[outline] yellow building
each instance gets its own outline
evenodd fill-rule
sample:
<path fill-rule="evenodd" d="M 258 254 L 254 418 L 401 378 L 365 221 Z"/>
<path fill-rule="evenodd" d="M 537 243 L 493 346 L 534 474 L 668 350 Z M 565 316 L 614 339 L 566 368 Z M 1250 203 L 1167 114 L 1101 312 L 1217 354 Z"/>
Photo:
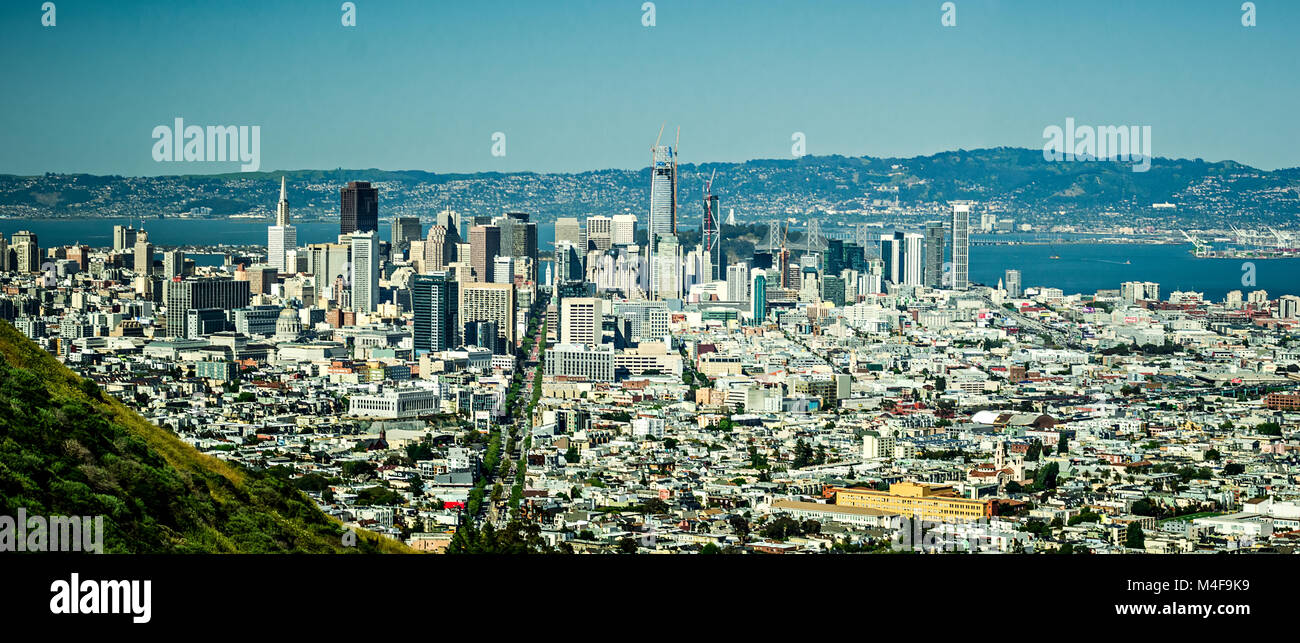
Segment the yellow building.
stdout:
<path fill-rule="evenodd" d="M 890 484 L 890 490 L 885 492 L 867 488 L 834 488 L 836 504 L 849 507 L 863 507 L 909 517 L 919 516 L 925 520 L 954 521 L 972 520 L 992 516 L 994 502 L 957 497 L 951 486 L 930 485 L 907 482 Z"/>

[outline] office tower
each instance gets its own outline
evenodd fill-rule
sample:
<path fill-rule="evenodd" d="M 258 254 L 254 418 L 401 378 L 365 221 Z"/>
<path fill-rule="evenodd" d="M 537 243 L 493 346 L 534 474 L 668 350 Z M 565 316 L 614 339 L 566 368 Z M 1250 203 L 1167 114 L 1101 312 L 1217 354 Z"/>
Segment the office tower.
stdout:
<path fill-rule="evenodd" d="M 582 254 L 585 254 L 585 246 L 582 225 L 576 217 L 561 217 L 556 219 L 554 226 L 554 243 L 557 245 L 562 242 L 569 242 L 576 248 L 582 248 Z"/>
<path fill-rule="evenodd" d="M 766 317 L 766 307 L 767 275 L 766 270 L 756 268 L 751 271 L 751 286 L 750 290 L 751 314 L 751 324 L 756 325 L 760 325 Z"/>
<path fill-rule="evenodd" d="M 445 228 L 446 248 L 444 255 L 444 260 L 446 264 L 461 260 L 457 253 L 457 246 L 464 242 L 465 237 L 462 232 L 462 218 L 458 213 L 449 209 L 445 209 L 436 215 L 434 224 Z"/>
<path fill-rule="evenodd" d="M 375 231 L 357 232 L 350 235 L 352 272 L 351 279 L 352 309 L 357 312 L 371 313 L 375 311 L 379 303 L 379 282 L 380 276 L 378 237 Z"/>
<path fill-rule="evenodd" d="M 413 275 L 411 285 L 414 315 L 413 336 L 413 349 L 418 353 L 436 352 L 454 348 L 460 343 L 458 338 L 460 327 L 458 302 L 460 284 L 444 270 L 430 274 Z"/>
<path fill-rule="evenodd" d="M 341 214 L 340 235 L 346 235 L 355 232 L 378 232 L 378 203 L 377 188 L 372 188 L 369 182 L 354 181 L 348 183 L 346 187 L 341 188 Z"/>
<path fill-rule="evenodd" d="M 117 252 L 123 252 L 132 251 L 136 242 L 137 230 L 129 226 L 113 226 L 113 250 Z"/>
<path fill-rule="evenodd" d="M 613 223 L 610 217 L 598 215 L 587 217 L 586 222 L 586 237 L 589 244 L 589 248 L 604 252 L 610 249 L 613 242 Z"/>
<path fill-rule="evenodd" d="M 926 225 L 925 233 L 924 285 L 931 288 L 940 288 L 942 284 L 945 243 L 945 235 L 943 223 L 938 222 L 931 222 Z"/>
<path fill-rule="evenodd" d="M 903 256 L 902 233 L 895 233 L 881 236 L 881 256 L 883 263 L 883 270 L 882 277 L 885 282 L 893 284 L 902 284 L 904 271 L 902 264 Z"/>
<path fill-rule="evenodd" d="M 583 280 L 585 276 L 581 262 L 581 258 L 575 245 L 567 241 L 561 241 L 555 246 L 554 255 L 554 283 L 558 284 L 565 281 L 576 280 Z"/>
<path fill-rule="evenodd" d="M 537 240 L 537 227 L 535 223 L 529 221 L 529 215 L 525 213 L 513 212 L 499 219 L 496 224 L 501 230 L 500 255 L 514 257 L 521 260 L 527 259 L 527 280 L 535 282 L 536 277 L 535 271 L 538 257 Z"/>
<path fill-rule="evenodd" d="M 423 259 L 424 264 L 423 271 L 428 272 L 440 271 L 446 268 L 448 253 L 448 229 L 442 225 L 431 226 L 423 247 L 424 254 Z"/>
<path fill-rule="evenodd" d="M 515 267 L 514 257 L 510 256 L 499 256 L 494 260 L 493 275 L 491 282 L 499 284 L 509 284 L 513 283 Z"/>
<path fill-rule="evenodd" d="M 138 275 L 149 275 L 152 265 L 154 252 L 154 248 L 153 244 L 149 242 L 146 234 L 142 230 L 137 238 L 134 248 L 133 259 L 133 270 Z"/>
<path fill-rule="evenodd" d="M 952 224 L 952 262 L 953 290 L 966 290 L 969 286 L 968 266 L 969 262 L 969 220 L 971 204 L 964 202 L 953 203 Z"/>
<path fill-rule="evenodd" d="M 348 244 L 340 243 L 324 243 L 307 245 L 307 272 L 312 275 L 314 290 L 316 294 L 337 302 L 340 294 L 332 289 L 337 279 L 350 279 L 348 265 L 351 250 Z"/>
<path fill-rule="evenodd" d="M 515 289 L 512 284 L 496 283 L 475 283 L 466 285 L 461 291 L 460 320 L 462 324 L 481 321 L 488 321 L 496 324 L 499 337 L 507 347 L 513 347 L 515 342 L 516 323 L 515 318 Z"/>
<path fill-rule="evenodd" d="M 1278 302 L 1277 317 L 1285 319 L 1295 319 L 1300 317 L 1300 297 L 1293 295 L 1286 295 L 1279 297 Z"/>
<path fill-rule="evenodd" d="M 1159 290 L 1159 284 L 1152 282 L 1125 282 L 1121 284 L 1121 299 L 1128 303 L 1132 303 L 1142 300 L 1158 301 L 1160 299 Z"/>
<path fill-rule="evenodd" d="M 471 256 L 471 264 L 473 271 L 473 280 L 477 282 L 490 282 L 496 256 L 500 255 L 501 245 L 500 228 L 494 225 L 476 225 L 471 230 L 470 234 Z"/>
<path fill-rule="evenodd" d="M 636 244 L 635 237 L 637 218 L 634 214 L 620 214 L 612 216 L 611 223 L 611 244 L 617 246 L 621 245 L 624 246 Z"/>
<path fill-rule="evenodd" d="M 840 239 L 827 239 L 827 247 L 822 260 L 824 273 L 831 275 L 838 275 L 844 270 L 849 267 L 846 261 L 846 257 L 845 242 Z"/>
<path fill-rule="evenodd" d="M 822 277 L 821 292 L 820 294 L 822 301 L 827 301 L 839 306 L 845 305 L 846 291 L 845 280 L 837 275 L 825 275 Z"/>
<path fill-rule="evenodd" d="M 747 302 L 749 299 L 749 268 L 745 262 L 739 262 L 728 266 L 727 272 L 727 300 L 734 302 Z"/>
<path fill-rule="evenodd" d="M 651 299 L 659 299 L 657 267 L 664 264 L 655 260 L 659 250 L 659 244 L 663 235 L 677 235 L 676 207 L 677 160 L 674 148 L 670 146 L 661 146 L 656 144 L 652 149 L 650 204 L 648 228 L 648 253 L 650 272 Z"/>
<path fill-rule="evenodd" d="M 1005 270 L 1004 286 L 1008 297 L 1015 298 L 1021 297 L 1023 293 L 1021 283 L 1021 274 L 1019 270 Z"/>
<path fill-rule="evenodd" d="M 167 280 L 163 282 L 163 297 L 165 304 L 166 337 L 187 337 L 185 325 L 188 313 L 192 309 L 217 309 L 227 311 L 248 306 L 250 299 L 250 285 L 248 281 L 209 278 L 200 279 Z"/>
<path fill-rule="evenodd" d="M 24 230 L 13 234 L 11 244 L 15 261 L 13 266 L 13 270 L 20 273 L 34 273 L 40 271 L 40 255 L 37 234 Z"/>
<path fill-rule="evenodd" d="M 904 254 L 903 265 L 904 271 L 903 282 L 907 285 L 920 286 L 923 282 L 923 235 L 916 233 L 904 233 L 903 238 L 903 250 Z"/>
<path fill-rule="evenodd" d="M 463 343 L 468 346 L 476 346 L 489 349 L 495 354 L 509 354 L 500 338 L 498 324 L 491 321 L 473 321 L 464 324 Z"/>
<path fill-rule="evenodd" d="M 657 264 L 657 269 L 652 267 L 651 274 L 656 281 L 653 285 L 653 291 L 656 299 L 681 299 L 683 291 L 682 278 L 682 271 L 683 265 L 681 248 L 676 234 L 660 234 L 654 259 Z"/>
<path fill-rule="evenodd" d="M 704 259 L 707 269 L 703 277 L 702 281 L 717 281 L 723 278 L 722 269 L 722 248 L 721 244 L 719 198 L 711 192 L 712 178 L 705 186 L 704 207 L 701 231 L 701 243 L 704 253 Z"/>
<path fill-rule="evenodd" d="M 163 267 L 164 266 L 163 278 L 170 279 L 174 277 L 183 275 L 185 258 L 184 252 L 179 250 L 172 250 L 164 253 Z"/>
<path fill-rule="evenodd" d="M 12 269 L 13 263 L 10 258 L 10 252 L 11 252 L 9 244 L 5 239 L 2 233 L 0 236 L 0 272 L 7 272 Z"/>
<path fill-rule="evenodd" d="M 583 344 L 593 347 L 603 342 L 602 320 L 604 301 L 597 298 L 582 297 L 562 299 L 560 310 L 560 342 L 567 344 Z"/>
<path fill-rule="evenodd" d="M 391 224 L 391 242 L 394 253 L 401 253 L 404 257 L 410 248 L 410 242 L 422 239 L 423 235 L 422 227 L 418 217 L 394 217 Z"/>

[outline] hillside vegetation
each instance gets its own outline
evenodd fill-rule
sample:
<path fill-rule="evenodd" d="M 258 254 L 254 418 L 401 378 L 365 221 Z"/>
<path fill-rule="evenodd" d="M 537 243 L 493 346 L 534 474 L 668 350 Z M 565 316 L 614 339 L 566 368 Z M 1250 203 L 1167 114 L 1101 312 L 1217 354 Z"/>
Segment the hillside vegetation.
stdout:
<path fill-rule="evenodd" d="M 342 546 L 343 524 L 325 515 L 288 481 L 201 454 L 169 432 L 150 423 L 86 379 L 80 378 L 5 322 L 0 322 L 0 514 L 14 516 L 21 506 L 29 515 L 104 516 L 104 552 L 131 553 L 275 553 L 408 552 L 403 544 L 366 532 L 359 532 L 355 548 Z"/>

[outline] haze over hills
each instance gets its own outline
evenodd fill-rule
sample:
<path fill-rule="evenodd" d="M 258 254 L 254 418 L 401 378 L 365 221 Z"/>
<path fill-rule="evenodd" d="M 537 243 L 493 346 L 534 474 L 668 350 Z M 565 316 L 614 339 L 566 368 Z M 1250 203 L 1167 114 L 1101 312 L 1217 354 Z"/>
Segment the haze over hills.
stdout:
<path fill-rule="evenodd" d="M 1075 217 L 1068 223 L 1085 223 L 1092 217 L 1118 213 L 1137 223 L 1199 225 L 1293 225 L 1300 214 L 1300 168 L 1264 171 L 1234 162 L 1155 158 L 1147 172 L 1133 172 L 1131 164 L 1114 162 L 1048 162 L 1039 149 L 993 148 L 902 158 L 819 156 L 726 163 L 682 164 L 679 169 L 679 219 L 694 222 L 705 181 L 716 172 L 715 192 L 722 197 L 723 212 L 735 207 L 737 220 L 754 222 L 781 216 L 832 214 L 849 219 L 889 213 L 895 203 L 906 208 L 973 198 L 1028 223 L 1060 222 L 1062 213 Z M 137 217 L 172 216 L 193 211 L 216 217 L 245 214 L 271 216 L 278 194 L 278 176 L 287 175 L 295 219 L 336 217 L 340 187 L 348 181 L 366 180 L 379 184 L 381 217 L 430 215 L 446 207 L 475 215 L 525 210 L 544 223 L 560 216 L 645 212 L 648 201 L 649 169 L 556 174 L 514 173 L 445 174 L 370 169 L 301 170 L 227 174 L 136 177 L 48 174 L 34 177 L 0 175 L 0 215 L 11 217 Z M 1177 203 L 1177 209 L 1152 211 L 1151 203 Z"/>
<path fill-rule="evenodd" d="M 358 533 L 354 548 L 343 545 L 344 526 L 322 513 L 281 471 L 254 471 L 200 453 L 169 432 L 150 423 L 89 381 L 76 375 L 8 324 L 0 321 L 0 515 L 15 516 L 20 507 L 30 516 L 104 516 L 104 553 L 321 553 L 410 551 L 400 543 L 365 532 Z"/>

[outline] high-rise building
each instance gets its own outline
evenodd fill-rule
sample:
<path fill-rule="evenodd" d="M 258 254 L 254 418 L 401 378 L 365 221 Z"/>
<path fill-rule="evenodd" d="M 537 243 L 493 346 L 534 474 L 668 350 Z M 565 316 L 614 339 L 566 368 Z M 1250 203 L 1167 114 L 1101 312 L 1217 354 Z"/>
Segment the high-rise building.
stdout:
<path fill-rule="evenodd" d="M 348 183 L 346 187 L 341 188 L 341 214 L 340 235 L 346 235 L 355 232 L 378 232 L 378 203 L 377 188 L 371 187 L 369 182 L 354 181 Z"/>
<path fill-rule="evenodd" d="M 352 309 L 357 312 L 369 313 L 375 311 L 379 303 L 379 284 L 380 276 L 378 235 L 373 231 L 355 232 L 350 235 L 352 272 L 351 279 Z"/>
<path fill-rule="evenodd" d="M 336 303 L 341 301 L 341 294 L 334 285 L 351 279 L 349 264 L 351 249 L 348 243 L 325 243 L 307 245 L 307 272 L 312 275 L 314 291 L 318 296 L 323 296 Z"/>
<path fill-rule="evenodd" d="M 394 217 L 391 223 L 391 246 L 394 254 L 400 253 L 404 255 L 408 252 L 411 242 L 422 239 L 423 235 L 422 227 L 418 217 Z"/>
<path fill-rule="evenodd" d="M 923 235 L 916 233 L 904 233 L 903 238 L 904 264 L 904 277 L 903 281 L 906 285 L 919 286 L 923 284 Z"/>
<path fill-rule="evenodd" d="M 413 348 L 417 353 L 434 352 L 452 349 L 458 345 L 460 326 L 458 302 L 460 284 L 444 270 L 429 274 L 413 275 L 411 284 L 412 306 L 414 311 Z"/>
<path fill-rule="evenodd" d="M 761 325 L 766 316 L 766 308 L 767 274 L 766 270 L 756 268 L 751 271 L 751 286 L 750 291 L 751 313 L 751 323 L 754 325 Z"/>
<path fill-rule="evenodd" d="M 515 314 L 515 290 L 513 284 L 497 283 L 476 283 L 466 285 L 461 292 L 460 320 L 462 324 L 483 321 L 495 323 L 500 338 L 508 348 L 514 346 L 516 329 Z"/>
<path fill-rule="evenodd" d="M 277 206 L 276 225 L 268 227 L 268 256 L 267 263 L 278 271 L 284 273 L 296 273 L 296 265 L 290 265 L 286 258 L 288 254 L 297 248 L 296 228 L 290 223 L 289 204 L 287 196 L 286 178 L 282 176 L 282 182 L 279 200 Z"/>
<path fill-rule="evenodd" d="M 603 342 L 602 320 L 604 300 L 596 298 L 566 298 L 561 302 L 560 317 L 560 342 L 567 344 L 583 344 L 593 347 Z"/>
<path fill-rule="evenodd" d="M 166 337 L 186 337 L 186 321 L 189 311 L 193 309 L 217 309 L 228 311 L 248 306 L 250 299 L 250 282 L 219 278 L 192 279 L 171 279 L 163 282 L 163 296 L 165 308 Z"/>
<path fill-rule="evenodd" d="M 1004 286 L 1008 297 L 1015 298 L 1021 297 L 1023 293 L 1021 282 L 1021 274 L 1019 270 L 1012 270 L 1010 269 L 1005 271 Z"/>
<path fill-rule="evenodd" d="M 964 202 L 953 203 L 952 222 L 952 285 L 954 290 L 966 290 L 969 286 L 969 220 L 971 204 Z"/>
<path fill-rule="evenodd" d="M 657 265 L 651 269 L 652 276 L 656 281 L 652 285 L 656 299 L 681 299 L 683 292 L 682 276 L 683 262 L 682 251 L 676 234 L 660 234 L 654 260 Z"/>
<path fill-rule="evenodd" d="M 113 226 L 113 250 L 116 252 L 124 252 L 133 251 L 136 240 L 137 230 L 130 226 L 119 226 Z"/>
<path fill-rule="evenodd" d="M 676 213 L 677 163 L 676 151 L 673 147 L 655 145 L 652 151 L 649 222 L 647 231 L 648 239 L 648 254 L 650 270 L 651 299 L 659 298 L 657 268 L 662 263 L 654 261 L 663 235 L 676 235 L 677 226 Z"/>
<path fill-rule="evenodd" d="M 492 278 L 492 283 L 503 284 L 512 284 L 515 270 L 515 262 L 513 256 L 502 255 L 495 258 L 493 267 Z"/>
<path fill-rule="evenodd" d="M 171 250 L 164 253 L 163 266 L 164 271 L 162 275 L 164 279 L 170 279 L 184 274 L 185 253 L 180 250 Z"/>
<path fill-rule="evenodd" d="M 29 231 L 23 230 L 13 234 L 11 244 L 15 262 L 13 267 L 14 271 L 21 273 L 32 273 L 39 272 L 41 261 L 37 235 Z"/>
<path fill-rule="evenodd" d="M 611 217 L 611 245 L 622 246 L 632 245 L 636 243 L 635 236 L 637 221 L 637 217 L 632 214 L 618 214 Z"/>
<path fill-rule="evenodd" d="M 747 302 L 749 299 L 749 268 L 746 262 L 740 262 L 728 266 L 727 272 L 727 300 L 734 302 Z"/>
<path fill-rule="evenodd" d="M 581 258 L 575 245 L 566 240 L 557 242 L 554 252 L 554 282 L 558 284 L 565 281 L 583 280 L 585 276 L 581 262 Z"/>
<path fill-rule="evenodd" d="M 557 245 L 562 242 L 569 242 L 576 248 L 581 250 L 580 254 L 585 255 L 586 251 L 585 238 L 582 224 L 576 217 L 561 217 L 556 219 L 554 226 L 555 233 L 554 242 Z"/>
<path fill-rule="evenodd" d="M 932 288 L 940 288 L 942 284 L 945 246 L 945 233 L 943 224 L 939 222 L 926 223 L 925 234 L 924 268 L 923 285 Z"/>
<path fill-rule="evenodd" d="M 154 253 L 154 245 L 148 241 L 147 235 L 142 230 L 137 237 L 133 252 L 133 270 L 138 275 L 148 275 L 151 271 Z"/>
<path fill-rule="evenodd" d="M 423 269 L 425 273 L 444 270 L 449 262 L 448 257 L 449 252 L 454 253 L 454 248 L 449 250 L 448 245 L 448 229 L 442 225 L 431 225 L 424 244 Z"/>
<path fill-rule="evenodd" d="M 723 278 L 722 269 L 722 251 L 720 223 L 719 197 L 711 193 L 711 179 L 704 195 L 704 209 L 701 232 L 702 236 L 701 241 L 706 269 L 703 281 L 717 281 Z"/>
<path fill-rule="evenodd" d="M 471 262 L 474 282 L 490 282 L 496 257 L 501 254 L 501 245 L 500 228 L 494 225 L 476 225 L 470 230 Z"/>
<path fill-rule="evenodd" d="M 601 251 L 608 251 L 613 244 L 613 222 L 611 218 L 603 215 L 596 215 L 586 218 L 586 238 L 590 249 Z"/>

